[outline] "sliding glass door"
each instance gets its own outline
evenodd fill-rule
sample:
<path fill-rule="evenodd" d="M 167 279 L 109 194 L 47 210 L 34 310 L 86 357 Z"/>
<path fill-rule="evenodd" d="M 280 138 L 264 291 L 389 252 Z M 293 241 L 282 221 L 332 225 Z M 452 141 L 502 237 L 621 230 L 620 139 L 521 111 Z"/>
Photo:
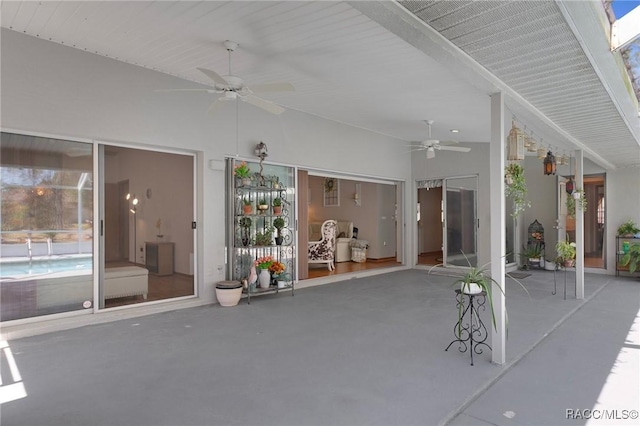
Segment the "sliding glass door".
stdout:
<path fill-rule="evenodd" d="M 444 239 L 444 266 L 477 266 L 477 176 L 444 179 L 444 216 L 445 220 Z"/>
<path fill-rule="evenodd" d="M 1 216 L 2 222 L 0 260 L 0 280 L 1 320 L 5 321 L 93 308 L 93 220 L 94 216 L 93 195 L 93 144 L 2 132 L 0 146 Z"/>

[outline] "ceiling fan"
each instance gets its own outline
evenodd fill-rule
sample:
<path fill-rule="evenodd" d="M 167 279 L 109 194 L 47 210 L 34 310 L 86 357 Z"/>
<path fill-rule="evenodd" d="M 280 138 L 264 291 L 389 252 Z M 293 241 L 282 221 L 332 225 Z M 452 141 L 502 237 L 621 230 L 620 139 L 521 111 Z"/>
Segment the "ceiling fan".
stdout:
<path fill-rule="evenodd" d="M 255 85 L 250 88 L 246 86 L 243 79 L 232 74 L 231 69 L 231 54 L 240 44 L 226 39 L 223 44 L 228 53 L 229 63 L 228 75 L 223 76 L 212 70 L 204 68 L 196 68 L 215 83 L 215 89 L 168 89 L 160 91 L 204 91 L 210 93 L 223 94 L 213 102 L 208 111 L 210 114 L 224 103 L 222 102 L 239 99 L 253 105 L 273 114 L 280 114 L 285 111 L 285 108 L 263 98 L 254 95 L 254 92 L 275 92 L 296 91 L 292 84 L 284 82 Z"/>
<path fill-rule="evenodd" d="M 435 151 L 438 150 L 448 151 L 465 152 L 469 152 L 471 149 L 467 147 L 463 147 L 451 146 L 451 144 L 457 144 L 457 141 L 441 141 L 436 139 L 432 139 L 431 132 L 431 125 L 435 122 L 432 120 L 425 120 L 429 128 L 429 135 L 428 139 L 417 143 L 412 144 L 412 151 L 416 151 L 425 150 L 427 159 L 431 159 L 435 157 Z"/>

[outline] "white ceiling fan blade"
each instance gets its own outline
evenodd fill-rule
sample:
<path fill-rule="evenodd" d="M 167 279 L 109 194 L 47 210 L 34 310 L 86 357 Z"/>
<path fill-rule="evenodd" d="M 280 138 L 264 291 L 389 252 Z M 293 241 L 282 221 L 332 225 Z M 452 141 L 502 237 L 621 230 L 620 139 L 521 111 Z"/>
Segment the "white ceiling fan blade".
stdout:
<path fill-rule="evenodd" d="M 215 71 L 203 68 L 196 68 L 212 80 L 217 84 L 223 86 L 227 86 L 227 81 L 222 77 L 218 74 Z"/>
<path fill-rule="evenodd" d="M 220 92 L 214 89 L 156 89 L 155 92 L 203 92 L 214 93 L 218 93 Z"/>
<path fill-rule="evenodd" d="M 253 85 L 249 88 L 253 92 L 280 92 L 295 91 L 295 87 L 291 83 L 285 82 L 278 82 L 274 83 L 270 83 Z"/>
<path fill-rule="evenodd" d="M 439 146 L 438 149 L 443 150 L 449 151 L 464 152 L 468 152 L 472 149 L 471 148 L 465 147 L 445 146 Z"/>
<path fill-rule="evenodd" d="M 241 97 L 242 100 L 255 106 L 263 109 L 273 114 L 280 114 L 286 110 L 282 107 L 271 102 L 250 94 Z"/>
<path fill-rule="evenodd" d="M 213 102 L 209 108 L 207 112 L 207 114 L 212 114 L 216 111 L 221 107 L 223 102 L 219 99 L 215 99 L 217 100 Z"/>

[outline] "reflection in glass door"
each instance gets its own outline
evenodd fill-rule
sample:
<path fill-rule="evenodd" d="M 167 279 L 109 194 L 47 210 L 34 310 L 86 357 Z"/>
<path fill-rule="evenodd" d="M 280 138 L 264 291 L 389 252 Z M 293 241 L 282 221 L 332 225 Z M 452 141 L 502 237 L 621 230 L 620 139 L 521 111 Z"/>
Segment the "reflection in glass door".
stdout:
<path fill-rule="evenodd" d="M 445 179 L 445 193 L 444 197 L 445 211 L 445 240 L 444 261 L 445 266 L 477 266 L 477 215 L 476 211 L 477 197 L 477 176 L 470 177 L 450 178 Z"/>

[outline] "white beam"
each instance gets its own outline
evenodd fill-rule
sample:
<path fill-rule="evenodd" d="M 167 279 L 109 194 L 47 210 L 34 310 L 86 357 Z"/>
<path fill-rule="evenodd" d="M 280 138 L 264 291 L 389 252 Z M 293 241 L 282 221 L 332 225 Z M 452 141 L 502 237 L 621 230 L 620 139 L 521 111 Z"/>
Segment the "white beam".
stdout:
<path fill-rule="evenodd" d="M 640 36 L 640 6 L 637 6 L 632 10 L 612 24 L 611 33 L 611 50 L 616 51 L 627 46 Z"/>
<path fill-rule="evenodd" d="M 505 212 L 504 179 L 505 156 L 504 131 L 504 95 L 500 92 L 491 95 L 491 130 L 490 153 L 490 172 L 489 176 L 490 190 L 490 204 L 491 208 L 490 221 L 491 241 L 490 245 L 491 261 L 491 276 L 498 284 L 492 283 L 492 303 L 495 314 L 496 326 L 492 328 L 492 361 L 497 364 L 504 364 L 506 360 L 506 314 L 505 295 L 506 291 L 505 282 L 506 231 Z"/>
<path fill-rule="evenodd" d="M 579 207 L 579 203 L 576 202 L 575 214 L 576 224 L 576 293 L 576 299 L 584 299 L 584 246 L 585 242 L 584 221 L 584 211 Z M 575 180 L 576 188 L 584 190 L 584 181 L 583 177 L 584 165 L 583 153 L 580 149 L 575 151 L 576 163 L 576 173 Z M 586 192 L 582 195 L 586 197 Z"/>

